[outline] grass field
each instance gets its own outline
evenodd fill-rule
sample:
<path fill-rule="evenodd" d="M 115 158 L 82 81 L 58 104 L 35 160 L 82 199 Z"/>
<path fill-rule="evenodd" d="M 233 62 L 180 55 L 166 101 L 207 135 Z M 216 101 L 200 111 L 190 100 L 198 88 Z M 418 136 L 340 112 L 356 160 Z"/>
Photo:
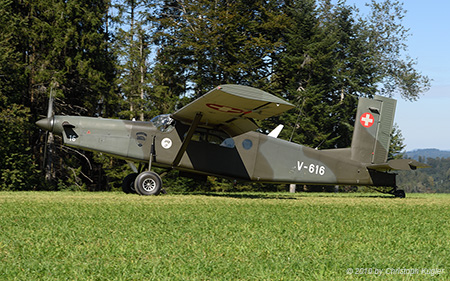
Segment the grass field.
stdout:
<path fill-rule="evenodd" d="M 321 194 L 227 194 L 167 195 L 156 197 L 143 197 L 118 193 L 94 193 L 0 192 L 0 280 L 274 280 L 324 280 L 365 279 L 396 280 L 450 279 L 450 195 L 407 195 L 406 200 L 375 195 Z"/>

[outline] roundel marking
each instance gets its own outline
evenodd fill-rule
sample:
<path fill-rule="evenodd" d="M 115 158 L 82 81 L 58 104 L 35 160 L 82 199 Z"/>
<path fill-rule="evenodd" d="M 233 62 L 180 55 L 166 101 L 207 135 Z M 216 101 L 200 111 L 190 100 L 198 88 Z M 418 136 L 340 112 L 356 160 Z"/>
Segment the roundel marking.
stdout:
<path fill-rule="evenodd" d="M 161 145 L 164 149 L 169 149 L 172 145 L 172 140 L 169 138 L 164 138 L 163 140 L 162 138 Z"/>
<path fill-rule="evenodd" d="M 363 113 L 360 118 L 361 125 L 367 128 L 369 128 L 373 125 L 375 120 L 372 114 L 368 112 L 364 113 Z"/>
<path fill-rule="evenodd" d="M 245 111 L 241 109 L 231 107 L 223 105 L 209 103 L 205 105 L 212 109 L 222 112 L 229 113 L 237 114 L 241 113 L 245 113 Z"/>

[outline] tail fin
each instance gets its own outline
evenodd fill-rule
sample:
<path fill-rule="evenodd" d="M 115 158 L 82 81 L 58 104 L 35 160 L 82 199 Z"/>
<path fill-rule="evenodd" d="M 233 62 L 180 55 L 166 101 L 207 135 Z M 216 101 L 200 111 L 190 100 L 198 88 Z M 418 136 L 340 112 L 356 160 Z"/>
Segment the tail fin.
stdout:
<path fill-rule="evenodd" d="M 360 98 L 358 105 L 354 131 L 352 140 L 351 151 L 352 159 L 365 163 L 379 164 L 380 163 L 386 163 L 390 144 L 390 136 L 392 129 L 396 105 L 396 100 L 389 98 L 378 96 L 374 96 L 374 99 Z"/>

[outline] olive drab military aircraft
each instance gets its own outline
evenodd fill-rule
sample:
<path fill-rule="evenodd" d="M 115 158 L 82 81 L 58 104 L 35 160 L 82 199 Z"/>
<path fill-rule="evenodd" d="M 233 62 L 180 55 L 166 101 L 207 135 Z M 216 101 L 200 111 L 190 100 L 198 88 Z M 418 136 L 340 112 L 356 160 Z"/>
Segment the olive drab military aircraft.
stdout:
<path fill-rule="evenodd" d="M 102 152 L 128 161 L 134 172 L 126 177 L 123 182 L 123 190 L 128 193 L 135 192 L 141 195 L 158 195 L 162 189 L 162 181 L 159 175 L 151 170 L 152 166 L 179 170 L 184 173 L 216 176 L 238 180 L 271 183 L 287 183 L 317 185 L 338 185 L 388 187 L 388 192 L 398 197 L 405 197 L 404 191 L 397 189 L 395 170 L 412 170 L 427 166 L 414 160 L 408 159 L 387 160 L 388 151 L 396 104 L 396 100 L 375 95 L 373 99 L 359 98 L 356 120 L 351 147 L 346 148 L 318 150 L 277 138 L 282 126 L 278 127 L 268 135 L 256 132 L 257 126 L 253 119 L 262 119 L 281 114 L 295 106 L 263 90 L 241 85 L 221 85 L 173 113 L 157 116 L 148 122 L 60 115 L 50 116 L 35 122 L 39 127 L 62 136 L 65 145 L 85 150 Z M 148 164 L 148 170 L 138 171 L 134 163 Z"/>

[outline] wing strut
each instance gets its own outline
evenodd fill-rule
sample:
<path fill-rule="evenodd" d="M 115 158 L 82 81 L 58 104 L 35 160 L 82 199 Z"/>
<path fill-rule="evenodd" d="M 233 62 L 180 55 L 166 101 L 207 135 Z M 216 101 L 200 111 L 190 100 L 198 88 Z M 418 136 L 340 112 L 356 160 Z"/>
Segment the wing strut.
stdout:
<path fill-rule="evenodd" d="M 198 126 L 203 115 L 203 113 L 199 112 L 197 112 L 190 127 L 176 156 L 172 164 L 172 166 L 178 166 L 180 162 L 182 157 L 186 150 L 189 143 L 190 142 L 195 131 Z"/>

